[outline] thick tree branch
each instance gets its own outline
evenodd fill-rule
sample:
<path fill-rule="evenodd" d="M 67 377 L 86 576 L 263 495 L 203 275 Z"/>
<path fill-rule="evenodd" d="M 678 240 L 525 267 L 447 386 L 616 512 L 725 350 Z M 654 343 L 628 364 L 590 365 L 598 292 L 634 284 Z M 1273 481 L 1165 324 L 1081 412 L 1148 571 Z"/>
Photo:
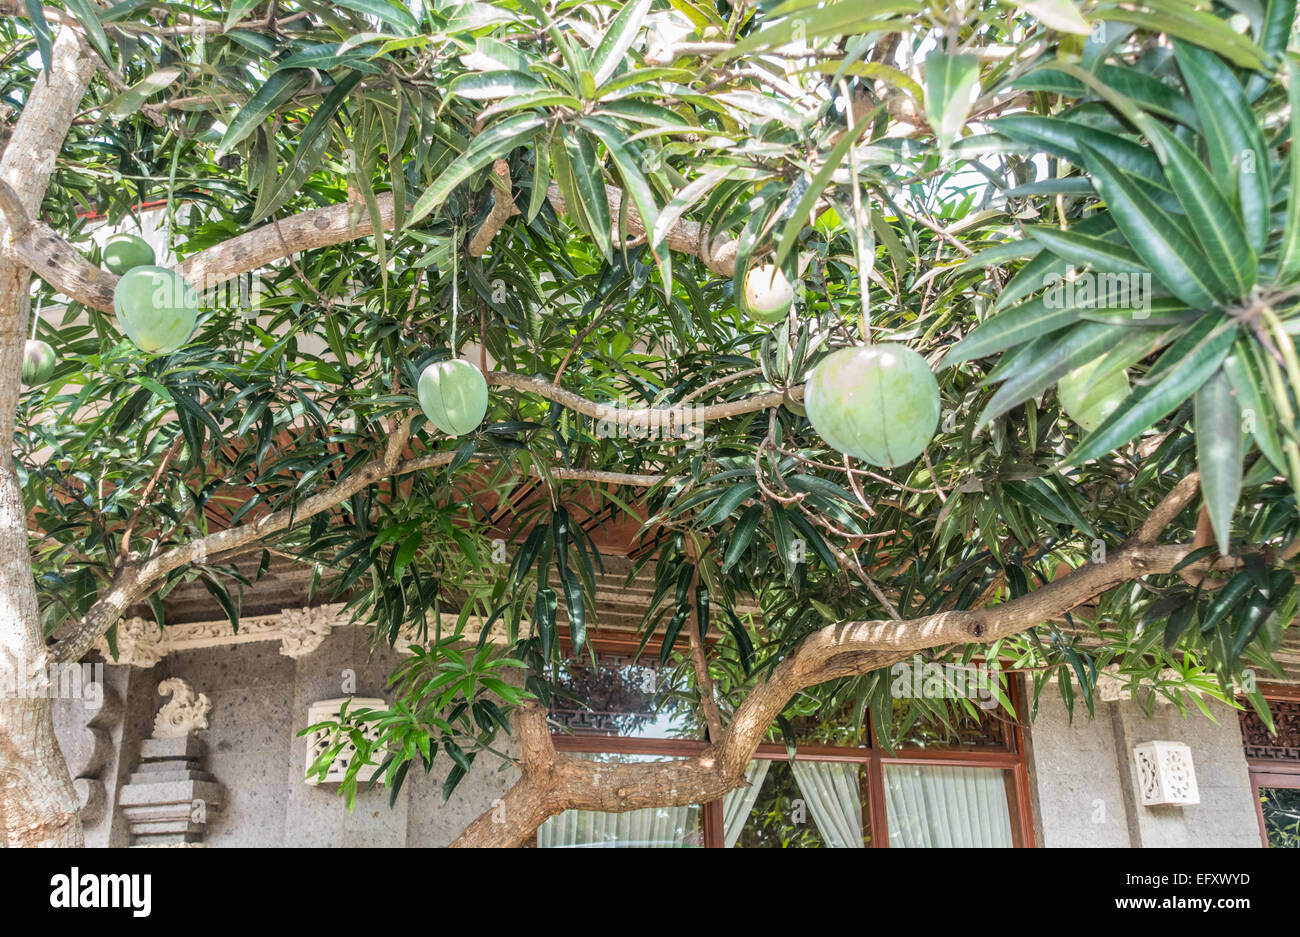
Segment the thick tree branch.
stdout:
<path fill-rule="evenodd" d="M 375 234 L 375 229 L 368 212 L 362 212 L 353 222 L 351 205 L 342 203 L 325 208 L 311 210 L 262 226 L 198 252 L 174 266 L 200 293 L 239 275 L 261 269 L 276 260 L 306 250 L 336 245 Z M 109 314 L 113 313 L 113 292 L 119 277 L 90 263 L 80 252 L 43 223 L 31 221 L 14 192 L 0 181 L 0 208 L 12 229 L 12 249 L 29 268 L 58 291 L 87 306 Z M 394 222 L 394 206 L 392 193 L 377 195 L 382 226 L 386 231 Z"/>
<path fill-rule="evenodd" d="M 494 237 L 512 216 L 520 214 L 511 193 L 509 164 L 501 158 L 495 161 L 493 172 L 501 183 L 495 187 L 493 206 L 482 224 L 472 237 L 468 247 L 468 253 L 473 257 L 479 257 L 483 255 Z"/>
<path fill-rule="evenodd" d="M 1105 562 L 1089 563 L 1028 594 L 995 607 L 938 613 L 907 621 L 849 622 L 829 625 L 805 637 L 768 676 L 759 679 L 736 710 L 722 737 L 696 757 L 665 762 L 621 765 L 597 764 L 554 754 L 550 739 L 536 740 L 537 731 L 520 734 L 522 776 L 505 796 L 505 822 L 490 812 L 473 821 L 452 846 L 520 846 L 545 819 L 570 808 L 618 812 L 644 807 L 695 804 L 716 799 L 744 784 L 744 771 L 771 724 L 797 691 L 834 679 L 869 673 L 920 651 L 952 644 L 986 643 L 1012 635 L 1057 617 L 1123 583 L 1152 574 L 1168 574 L 1190 551 L 1192 544 L 1161 545 L 1154 542 L 1160 531 L 1144 525 L 1140 532 L 1113 552 Z M 1156 508 L 1163 517 L 1186 492 L 1184 487 Z M 530 719 L 535 730 L 539 717 L 536 706 L 520 715 L 520 725 Z M 542 754 L 528 750 L 536 744 Z"/>

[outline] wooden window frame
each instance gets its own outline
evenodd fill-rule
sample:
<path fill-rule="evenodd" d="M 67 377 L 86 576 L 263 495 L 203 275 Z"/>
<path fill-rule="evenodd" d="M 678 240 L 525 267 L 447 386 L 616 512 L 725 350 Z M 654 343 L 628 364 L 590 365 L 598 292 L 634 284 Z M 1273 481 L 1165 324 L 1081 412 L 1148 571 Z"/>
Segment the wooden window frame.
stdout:
<path fill-rule="evenodd" d="M 1035 848 L 1036 840 L 1022 726 L 1026 710 L 1019 679 L 1011 679 L 1009 686 L 1016 717 L 1010 724 L 1006 748 L 982 748 L 967 746 L 936 748 L 901 746 L 891 754 L 879 746 L 872 720 L 868 719 L 869 735 L 868 746 L 846 747 L 818 744 L 798 745 L 795 760 L 852 763 L 863 764 L 868 794 L 867 809 L 872 848 L 889 848 L 888 820 L 883 777 L 884 765 L 919 765 L 935 767 L 981 767 L 1002 769 L 1005 780 L 1013 848 Z M 672 757 L 691 757 L 707 749 L 707 741 L 684 739 L 649 739 L 613 736 L 552 734 L 557 751 L 572 753 L 602 753 Z M 724 847 L 723 810 L 721 799 L 701 804 L 704 848 Z M 788 753 L 784 745 L 760 743 L 754 757 L 775 760 L 788 759 Z"/>
<path fill-rule="evenodd" d="M 1262 847 L 1271 848 L 1268 842 L 1265 821 L 1260 800 L 1260 788 L 1273 788 L 1300 789 L 1300 765 L 1273 759 L 1246 757 L 1247 765 Z M 1258 687 L 1266 700 L 1293 703 L 1300 702 L 1300 687 L 1287 685 L 1271 684 Z"/>

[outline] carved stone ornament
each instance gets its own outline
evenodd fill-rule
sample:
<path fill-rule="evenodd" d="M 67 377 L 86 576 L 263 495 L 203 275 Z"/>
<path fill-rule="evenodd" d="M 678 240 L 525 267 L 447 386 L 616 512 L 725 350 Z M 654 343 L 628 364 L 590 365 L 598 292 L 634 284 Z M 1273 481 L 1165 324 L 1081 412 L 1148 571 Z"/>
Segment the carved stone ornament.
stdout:
<path fill-rule="evenodd" d="M 212 708 L 211 702 L 206 694 L 196 694 L 191 684 L 183 678 L 174 677 L 162 681 L 158 687 L 159 695 L 172 697 L 156 714 L 153 735 L 153 739 L 163 739 L 184 737 L 195 731 L 209 728 L 207 717 Z"/>
<path fill-rule="evenodd" d="M 328 730 L 319 729 L 308 740 L 305 765 L 306 783 L 311 785 L 342 782 L 358 750 L 350 739 L 344 740 L 342 748 L 335 757 L 323 778 L 311 771 L 312 765 L 333 743 L 332 735 Z M 381 698 L 358 698 L 354 697 L 322 700 L 311 704 L 308 711 L 308 726 L 338 720 L 341 708 L 346 704 L 349 714 L 365 709 L 382 710 L 387 708 L 387 702 Z M 356 776 L 358 781 L 363 783 L 371 781 L 382 769 L 382 758 L 360 768 Z M 377 741 L 380 733 L 379 724 L 373 720 L 357 724 L 363 736 L 371 742 Z"/>
<path fill-rule="evenodd" d="M 281 614 L 281 654 L 297 660 L 318 648 L 325 640 L 336 625 L 342 623 L 336 606 L 319 606 L 296 609 L 284 609 Z"/>
<path fill-rule="evenodd" d="M 110 653 L 106 639 L 101 637 L 95 646 L 108 662 L 141 667 L 152 667 L 168 654 L 177 651 L 276 640 L 281 642 L 280 653 L 296 660 L 318 649 L 333 630 L 353 623 L 341 603 L 302 608 L 287 608 L 277 614 L 241 618 L 237 632 L 226 618 L 200 622 L 170 624 L 161 630 L 155 622 L 142 618 L 122 619 L 118 625 L 116 658 Z M 408 653 L 408 645 L 421 643 L 414 627 L 409 627 L 396 644 L 397 653 Z M 499 621 L 493 627 L 490 640 L 503 645 L 506 641 L 505 624 Z M 443 613 L 444 629 L 455 626 L 456 615 Z M 469 631 L 481 626 L 481 621 L 472 618 L 468 625 Z"/>
<path fill-rule="evenodd" d="M 1137 774 L 1137 792 L 1142 806 L 1200 804 L 1199 793 L 1190 748 L 1184 743 L 1168 741 L 1153 741 L 1134 746 L 1133 753 Z"/>

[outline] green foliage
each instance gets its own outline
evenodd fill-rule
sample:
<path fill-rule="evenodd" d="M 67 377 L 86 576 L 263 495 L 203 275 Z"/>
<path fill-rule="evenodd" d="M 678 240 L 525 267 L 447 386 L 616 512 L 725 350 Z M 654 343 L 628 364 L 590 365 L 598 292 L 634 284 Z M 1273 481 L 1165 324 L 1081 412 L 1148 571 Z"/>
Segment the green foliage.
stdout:
<path fill-rule="evenodd" d="M 1199 467 L 1217 545 L 1242 561 L 1209 577 L 1151 576 L 994 646 L 944 649 L 935 660 L 993 659 L 1089 707 L 1099 671 L 1114 664 L 1139 698 L 1229 699 L 1250 670 L 1266 674 L 1296 613 L 1295 564 L 1282 551 L 1300 532 L 1300 363 L 1294 349 L 1300 281 L 1299 59 L 1289 50 L 1295 3 L 1251 5 L 1247 31 L 1193 2 L 978 4 L 964 11 L 913 2 L 720 4 L 659 0 L 543 6 L 511 2 L 407 5 L 375 1 L 100 6 L 67 0 L 103 62 L 58 159 L 41 218 L 98 264 L 89 211 L 130 230 L 142 204 L 156 204 L 179 259 L 296 213 L 342 203 L 376 223 L 391 196 L 397 222 L 381 234 L 305 251 L 261 271 L 257 303 L 205 294 L 194 338 L 169 355 L 141 355 L 113 319 L 37 287 L 35 332 L 58 356 L 52 380 L 23 392 L 15 441 L 46 635 L 85 614 L 122 563 L 306 502 L 381 457 L 401 418 L 414 416 L 409 455 L 441 454 L 438 466 L 370 484 L 254 546 L 255 570 L 226 554 L 175 569 L 151 596 L 156 615 L 177 584 L 199 578 L 235 623 L 244 587 L 265 573 L 272 551 L 312 566 L 313 589 L 337 598 L 384 643 L 418 648 L 394 677 L 391 709 L 351 716 L 380 724 L 381 742 L 365 750 L 396 792 L 410 764 L 447 756 L 449 792 L 527 697 L 549 704 L 563 661 L 562 612 L 576 654 L 588 654 L 601 626 L 594 579 L 603 562 L 589 531 L 614 513 L 644 519 L 655 594 L 639 636 L 659 636 L 681 700 L 695 692 L 685 645 L 693 627 L 706 642 L 725 717 L 807 634 L 830 623 L 988 606 L 1019 597 L 1123 543 L 1178 480 Z M 938 370 L 940 429 L 920 459 L 880 472 L 846 461 L 810 428 L 798 388 L 824 356 L 864 340 L 905 343 Z M 620 432 L 534 394 L 492 387 L 483 425 L 453 440 L 427 424 L 414 395 L 422 369 L 458 356 L 619 407 L 711 406 L 774 393 L 782 405 L 711 421 L 690 441 Z M 885 741 L 971 716 L 970 699 L 894 701 L 880 671 L 801 692 L 780 721 L 873 710 Z M 46 34 L 30 20 L 0 17 L 0 108 L 20 111 L 48 56 Z M 1133 389 L 1096 430 L 1082 435 L 1052 390 L 1064 375 L 1095 362 L 1096 373 L 1129 370 Z M 775 263 L 796 287 L 793 315 L 768 328 L 736 308 L 748 268 Z M 520 209 L 477 256 L 467 246 L 500 199 Z M 571 478 L 601 471 L 661 476 L 647 489 Z M 1138 282 L 1139 307 L 1072 286 Z M 1170 542 L 1193 538 L 1199 503 L 1168 525 Z M 492 558 L 504 520 L 517 534 L 504 563 Z M 324 765 L 359 730 L 340 724 Z"/>

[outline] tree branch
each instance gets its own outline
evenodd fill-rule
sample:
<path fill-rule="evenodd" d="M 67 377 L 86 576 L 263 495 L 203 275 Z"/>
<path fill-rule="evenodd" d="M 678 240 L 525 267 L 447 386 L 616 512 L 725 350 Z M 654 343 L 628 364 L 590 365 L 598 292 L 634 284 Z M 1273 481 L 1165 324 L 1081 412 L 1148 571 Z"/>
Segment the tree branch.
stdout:
<path fill-rule="evenodd" d="M 410 430 L 410 420 L 403 420 L 380 456 L 331 487 L 317 493 L 292 506 L 277 510 L 253 522 L 213 533 L 202 538 L 120 567 L 106 591 L 49 652 L 51 661 L 66 662 L 78 661 L 122 616 L 127 608 L 145 598 L 168 573 L 192 563 L 203 563 L 216 556 L 237 551 L 333 507 L 380 480 L 449 465 L 455 456 L 455 451 L 436 452 L 403 461 L 399 458 Z M 556 467 L 548 472 L 552 479 L 641 487 L 651 487 L 663 481 L 665 476 L 636 474 Z"/>
<path fill-rule="evenodd" d="M 259 227 L 194 254 L 173 267 L 201 293 L 240 274 L 259 270 L 273 261 L 304 251 L 343 243 L 376 233 L 368 212 L 362 212 L 354 225 L 350 217 L 351 207 L 346 202 L 323 208 L 306 211 Z M 80 252 L 43 223 L 32 221 L 17 200 L 16 193 L 0 180 L 0 207 L 12 231 L 12 247 L 24 264 L 58 291 L 87 306 L 106 313 L 113 314 L 113 294 L 118 277 L 90 263 Z M 394 206 L 392 193 L 377 195 L 382 227 L 387 230 L 394 222 Z"/>
<path fill-rule="evenodd" d="M 494 164 L 493 172 L 500 182 L 495 188 L 493 205 L 482 224 L 472 237 L 468 247 L 468 254 L 473 257 L 479 257 L 483 255 L 494 237 L 512 216 L 520 214 L 520 211 L 515 204 L 511 193 L 509 165 L 502 159 L 497 159 Z"/>
<path fill-rule="evenodd" d="M 906 621 L 847 622 L 829 625 L 805 637 L 767 676 L 757 681 L 735 712 L 722 737 L 694 758 L 663 762 L 619 765 L 597 764 L 554 754 L 550 739 L 535 740 L 536 732 L 519 734 L 524 751 L 521 777 L 504 798 L 506 815 L 503 823 L 489 811 L 469 825 L 452 846 L 519 846 L 547 819 L 569 808 L 618 812 L 644 807 L 696 804 L 716 799 L 743 785 L 745 769 L 773 721 L 798 691 L 833 679 L 865 674 L 904 659 L 916 652 L 952 644 L 989 643 L 1051 620 L 1121 584 L 1147 575 L 1169 573 L 1189 553 L 1192 544 L 1159 545 L 1154 542 L 1160 531 L 1146 524 L 1102 563 L 1088 563 L 1030 593 L 998 606 L 938 613 Z M 1163 501 L 1152 514 L 1166 517 L 1186 491 L 1186 486 Z M 545 762 L 545 771 L 531 766 Z M 528 750 L 539 745 L 541 754 Z"/>
<path fill-rule="evenodd" d="M 635 425 L 651 425 L 680 428 L 782 406 L 786 396 L 780 392 L 773 392 L 730 402 L 705 406 L 685 406 L 629 408 L 596 402 L 570 391 L 558 387 L 543 378 L 506 372 L 493 371 L 485 375 L 489 384 L 534 394 L 595 419 Z M 790 388 L 789 393 L 794 400 L 802 399 L 803 387 Z"/>
<path fill-rule="evenodd" d="M 713 238 L 707 237 L 708 233 L 699 223 L 680 219 L 669 228 L 663 239 L 671 250 L 696 256 L 713 272 L 724 277 L 734 277 L 738 242 L 724 235 Z M 627 230 L 634 238 L 648 235 L 645 226 L 635 206 L 628 205 L 624 214 L 622 190 L 606 184 L 605 189 L 611 219 L 624 217 Z M 569 210 L 558 185 L 552 183 L 547 192 L 548 201 L 557 214 L 566 214 Z"/>

